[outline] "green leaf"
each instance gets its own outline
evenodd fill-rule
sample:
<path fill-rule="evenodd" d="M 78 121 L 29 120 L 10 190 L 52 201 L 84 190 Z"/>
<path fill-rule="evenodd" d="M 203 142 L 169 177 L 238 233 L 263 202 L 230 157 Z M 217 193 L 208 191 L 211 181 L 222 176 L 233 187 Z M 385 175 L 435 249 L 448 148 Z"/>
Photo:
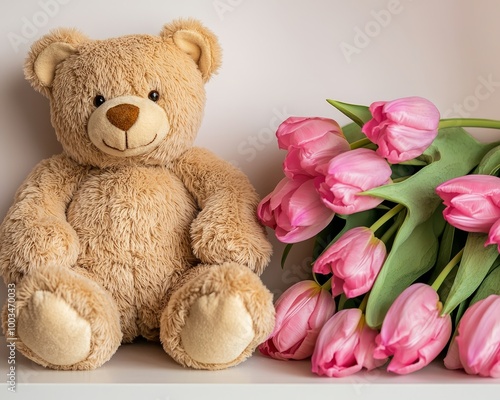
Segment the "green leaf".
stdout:
<path fill-rule="evenodd" d="M 436 186 L 450 179 L 467 174 L 476 167 L 487 152 L 496 145 L 480 143 L 461 128 L 446 128 L 440 130 L 435 140 L 420 158 L 426 160 L 429 164 L 421 169 L 418 173 L 401 182 L 387 185 L 364 192 L 363 194 L 375 196 L 402 204 L 407 208 L 407 215 L 395 238 L 392 248 L 375 282 L 368 301 L 366 313 L 367 323 L 372 327 L 380 326 L 388 309 L 397 296 L 411 283 L 431 268 L 437 257 L 438 245 L 438 237 L 445 225 L 441 213 L 442 202 L 435 192 Z"/>
<path fill-rule="evenodd" d="M 439 245 L 438 237 L 445 224 L 441 214 L 441 210 L 437 210 L 434 215 L 429 218 L 424 222 L 417 225 L 409 225 L 407 219 L 400 229 L 396 237 L 391 250 L 374 284 L 369 296 L 366 313 L 366 320 L 369 326 L 374 327 L 380 326 L 386 313 L 390 306 L 399 294 L 419 277 L 432 268 L 436 259 Z M 403 241 L 398 240 L 402 231 L 406 239 Z M 411 232 L 407 234 L 403 231 L 411 228 Z"/>
<path fill-rule="evenodd" d="M 327 99 L 327 102 L 336 108 L 349 118 L 359 126 L 361 127 L 367 122 L 372 119 L 371 113 L 368 107 L 363 105 L 358 105 L 341 102 L 335 100 Z"/>
<path fill-rule="evenodd" d="M 485 278 L 481 284 L 473 297 L 470 302 L 469 306 L 493 294 L 500 295 L 500 255 L 496 260 L 496 261 L 488 275 Z"/>
<path fill-rule="evenodd" d="M 342 127 L 342 130 L 345 137 L 349 143 L 352 143 L 359 140 L 366 138 L 366 137 L 361 131 L 361 127 L 357 124 L 353 122 L 349 124 Z"/>
<path fill-rule="evenodd" d="M 460 303 L 457 309 L 455 317 L 455 326 L 458 326 L 460 320 L 467 309 L 470 306 L 474 303 L 487 297 L 491 294 L 495 294 L 500 295 L 500 255 L 496 261 L 494 265 L 490 269 L 490 271 L 486 278 L 483 281 L 473 297 L 467 299 Z"/>
<path fill-rule="evenodd" d="M 455 228 L 451 225 L 447 223 L 445 226 L 443 233 L 441 237 L 438 255 L 435 267 L 429 281 L 433 282 L 452 258 L 453 245 L 455 238 Z"/>
<path fill-rule="evenodd" d="M 467 241 L 464 248 L 464 253 L 461 261 L 452 287 L 443 307 L 442 314 L 449 314 L 463 301 L 469 297 L 479 286 L 490 270 L 490 269 L 498 256 L 498 252 L 496 246 L 491 246 L 483 247 L 487 239 L 487 234 L 481 233 L 469 233 Z"/>
<path fill-rule="evenodd" d="M 287 258 L 291 249 L 293 245 L 293 243 L 289 243 L 288 245 L 287 243 L 283 251 L 281 259 L 281 268 L 283 269 Z"/>
<path fill-rule="evenodd" d="M 442 283 L 439 287 L 438 291 L 439 298 L 442 303 L 445 302 L 448 297 L 450 292 L 453 285 L 454 280 L 455 280 L 458 268 L 453 268 L 448 274 Z M 436 280 L 432 278 L 427 281 L 429 282 L 433 282 Z"/>
<path fill-rule="evenodd" d="M 481 161 L 476 171 L 477 174 L 481 174 L 498 176 L 500 172 L 500 146 L 497 146 L 487 153 Z"/>

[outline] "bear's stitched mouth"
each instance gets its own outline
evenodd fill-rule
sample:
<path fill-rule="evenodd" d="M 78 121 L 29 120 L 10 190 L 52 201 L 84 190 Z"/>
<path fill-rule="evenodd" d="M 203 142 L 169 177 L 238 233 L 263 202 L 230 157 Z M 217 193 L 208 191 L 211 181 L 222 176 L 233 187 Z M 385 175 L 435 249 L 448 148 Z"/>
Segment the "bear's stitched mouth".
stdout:
<path fill-rule="evenodd" d="M 157 138 L 157 134 L 155 134 L 154 138 L 149 142 L 143 145 L 135 147 L 132 148 L 128 147 L 128 136 L 126 133 L 126 148 L 124 149 L 120 149 L 112 146 L 106 143 L 106 142 L 103 138 L 102 140 L 103 144 L 107 147 L 114 150 L 121 152 L 125 152 L 126 151 L 148 146 L 153 143 L 156 139 Z"/>

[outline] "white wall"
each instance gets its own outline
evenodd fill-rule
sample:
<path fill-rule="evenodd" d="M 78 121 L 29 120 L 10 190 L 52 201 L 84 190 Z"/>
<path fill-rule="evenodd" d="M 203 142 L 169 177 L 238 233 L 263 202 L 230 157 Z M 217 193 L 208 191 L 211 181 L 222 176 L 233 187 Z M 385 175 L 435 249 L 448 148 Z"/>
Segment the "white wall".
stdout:
<path fill-rule="evenodd" d="M 51 128 L 47 101 L 29 87 L 22 74 L 23 61 L 31 41 L 57 27 L 76 27 L 95 39 L 134 33 L 157 33 L 165 22 L 180 16 L 199 18 L 218 35 L 224 51 L 224 62 L 220 73 L 207 85 L 208 100 L 204 122 L 197 143 L 236 163 L 247 173 L 262 196 L 268 193 L 281 178 L 280 166 L 284 155 L 278 149 L 272 134 L 280 121 L 290 115 L 333 117 L 343 123 L 348 122 L 324 101 L 328 98 L 366 104 L 374 101 L 418 94 L 433 101 L 446 116 L 467 115 L 500 119 L 500 3 L 494 0 L 469 1 L 465 0 L 382 0 L 372 1 L 310 0 L 296 1 L 274 0 L 143 0 L 134 2 L 91 0 L 30 0 L 19 2 L 4 2 L 0 16 L 0 108 L 1 112 L 0 181 L 0 219 L 4 217 L 16 189 L 34 165 L 42 159 L 60 151 Z M 303 277 L 309 253 L 307 246 L 294 250 L 284 275 L 279 266 L 282 245 L 275 241 L 275 258 L 262 278 L 277 293 Z M 474 132 L 485 140 L 499 139 L 499 132 Z M 1 286 L 1 303 L 5 297 L 5 287 Z"/>

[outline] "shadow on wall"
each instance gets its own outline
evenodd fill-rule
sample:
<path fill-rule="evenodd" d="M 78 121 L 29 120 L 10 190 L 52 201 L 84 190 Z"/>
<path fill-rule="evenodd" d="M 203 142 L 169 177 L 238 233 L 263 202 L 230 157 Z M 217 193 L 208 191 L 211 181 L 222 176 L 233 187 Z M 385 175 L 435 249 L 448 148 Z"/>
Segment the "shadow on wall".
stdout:
<path fill-rule="evenodd" d="M 38 162 L 62 151 L 61 147 L 56 138 L 55 133 L 50 121 L 49 100 L 33 90 L 20 72 L 4 85 L 5 95 L 9 100 L 5 111 L 9 113 L 9 119 L 16 128 L 15 133 L 6 126 L 6 136 L 4 144 L 10 147 L 6 153 L 8 159 L 1 160 L 3 165 L 9 165 L 10 172 L 2 177 L 1 216 L 3 218 L 16 190 L 32 169 Z"/>

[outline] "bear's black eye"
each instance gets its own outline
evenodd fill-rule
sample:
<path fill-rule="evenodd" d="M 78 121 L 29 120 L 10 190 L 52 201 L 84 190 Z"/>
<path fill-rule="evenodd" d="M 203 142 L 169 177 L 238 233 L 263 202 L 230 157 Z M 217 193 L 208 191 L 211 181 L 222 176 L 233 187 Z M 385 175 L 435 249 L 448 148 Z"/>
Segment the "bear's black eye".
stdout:
<path fill-rule="evenodd" d="M 100 95 L 95 96 L 95 97 L 93 102 L 96 107 L 98 107 L 103 104 L 106 100 L 105 100 L 104 96 Z"/>
<path fill-rule="evenodd" d="M 158 92 L 159 91 L 153 90 L 149 92 L 148 97 L 148 98 L 154 102 L 156 102 L 158 101 L 160 96 Z"/>

